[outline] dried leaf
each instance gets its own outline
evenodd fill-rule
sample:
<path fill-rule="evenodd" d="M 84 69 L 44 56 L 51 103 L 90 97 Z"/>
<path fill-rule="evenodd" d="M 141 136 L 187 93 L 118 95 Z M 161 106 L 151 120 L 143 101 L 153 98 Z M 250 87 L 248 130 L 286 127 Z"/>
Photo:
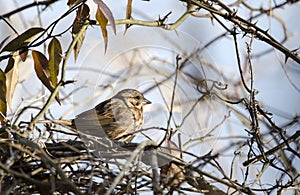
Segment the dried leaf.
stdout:
<path fill-rule="evenodd" d="M 62 48 L 60 43 L 58 39 L 54 38 L 53 38 L 49 44 L 48 48 L 49 60 L 49 64 L 50 80 L 53 86 L 56 86 L 58 80 L 57 78 L 59 71 L 59 65 L 62 59 Z"/>
<path fill-rule="evenodd" d="M 90 16 L 89 14 L 90 10 L 88 6 L 85 4 L 84 4 L 78 8 L 75 20 L 74 21 L 72 27 L 72 33 L 73 39 L 76 37 L 79 32 L 83 27 L 85 28 L 87 27 L 83 25 L 86 19 L 87 20 L 88 20 Z M 74 47 L 74 54 L 75 62 L 77 58 L 81 47 L 83 43 L 85 36 L 86 33 L 84 32 L 79 38 Z"/>
<path fill-rule="evenodd" d="M 96 19 L 98 22 L 101 28 L 102 34 L 104 41 L 104 45 L 105 53 L 107 49 L 108 37 L 107 29 L 106 29 L 108 21 L 107 19 L 102 12 L 99 6 L 98 7 L 96 14 Z"/>
<path fill-rule="evenodd" d="M 50 92 L 53 93 L 54 89 L 54 87 L 51 82 L 50 78 L 49 67 L 49 62 L 47 58 L 41 53 L 38 51 L 32 50 L 32 55 L 34 62 L 34 67 L 36 74 L 40 80 L 43 84 L 43 85 L 47 87 Z M 59 97 L 57 94 L 56 99 L 59 104 L 60 104 Z"/>
<path fill-rule="evenodd" d="M 38 28 L 31 28 L 25 31 L 25 32 L 18 36 L 7 44 L 3 49 L 1 52 L 6 51 L 16 51 L 22 48 L 23 47 L 27 46 L 30 42 L 34 40 L 34 38 L 41 32 L 45 30 L 42 28 L 36 27 Z"/>
<path fill-rule="evenodd" d="M 83 4 L 82 6 L 78 7 L 78 10 L 77 10 L 75 19 L 72 26 L 72 32 L 73 34 L 77 34 L 81 29 L 85 21 L 85 20 L 89 20 L 90 16 L 89 14 L 90 10 L 88 6 L 89 5 Z"/>
<path fill-rule="evenodd" d="M 7 109 L 6 102 L 6 77 L 4 72 L 0 69 L 0 112 L 3 114 L 1 115 L 0 116 L 0 122 L 3 122 L 4 118 L 1 116 L 3 115 L 6 116 Z"/>
<path fill-rule="evenodd" d="M 132 10 L 132 0 L 128 0 L 127 6 L 126 9 L 126 19 L 130 19 L 131 18 Z M 125 27 L 125 32 L 130 26 L 130 24 L 126 24 Z"/>
<path fill-rule="evenodd" d="M 19 57 L 20 56 L 16 55 L 13 57 L 9 58 L 8 63 L 5 70 L 6 80 L 6 90 L 7 88 L 6 97 L 7 103 L 10 109 L 12 110 L 12 100 L 14 93 L 16 85 L 17 85 L 19 72 L 18 65 L 19 61 Z"/>
<path fill-rule="evenodd" d="M 83 0 L 68 0 L 68 3 L 67 4 L 69 7 L 70 8 L 76 5 L 82 1 Z"/>
<path fill-rule="evenodd" d="M 28 54 L 28 50 L 24 50 L 26 51 L 19 51 L 19 54 L 22 61 L 23 61 L 24 63 L 27 58 Z"/>
<path fill-rule="evenodd" d="M 49 70 L 49 62 L 48 60 L 41 52 L 33 50 L 32 52 L 32 56 L 34 61 L 34 65 L 35 71 L 38 77 L 42 82 L 51 92 L 53 91 L 53 87 L 51 83 L 50 82 L 50 78 L 49 80 L 50 75 Z"/>
<path fill-rule="evenodd" d="M 74 60 L 76 61 L 78 57 L 79 53 L 83 43 L 86 33 L 84 32 L 79 38 L 76 43 L 74 47 Z"/>
<path fill-rule="evenodd" d="M 183 182 L 185 178 L 185 169 L 184 167 L 171 162 L 161 167 L 161 178 L 164 182 L 169 184 L 171 186 L 175 186 Z M 162 151 L 175 157 L 181 159 L 181 153 L 179 148 L 174 142 L 169 140 L 165 140 L 164 144 L 163 142 L 163 147 Z"/>
<path fill-rule="evenodd" d="M 115 20 L 111 11 L 107 5 L 101 0 L 94 0 L 94 2 L 98 5 L 98 9 L 102 10 L 101 11 L 101 12 L 109 22 L 113 30 L 114 34 L 116 34 L 116 29 Z"/>

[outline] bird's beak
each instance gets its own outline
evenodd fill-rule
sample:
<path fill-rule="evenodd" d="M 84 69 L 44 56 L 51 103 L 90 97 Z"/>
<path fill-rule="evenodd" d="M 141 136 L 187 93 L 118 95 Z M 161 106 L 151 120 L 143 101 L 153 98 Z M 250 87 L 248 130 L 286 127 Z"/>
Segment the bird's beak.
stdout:
<path fill-rule="evenodd" d="M 143 104 L 144 105 L 149 104 L 153 103 L 152 102 L 148 100 L 145 98 L 144 97 Z"/>

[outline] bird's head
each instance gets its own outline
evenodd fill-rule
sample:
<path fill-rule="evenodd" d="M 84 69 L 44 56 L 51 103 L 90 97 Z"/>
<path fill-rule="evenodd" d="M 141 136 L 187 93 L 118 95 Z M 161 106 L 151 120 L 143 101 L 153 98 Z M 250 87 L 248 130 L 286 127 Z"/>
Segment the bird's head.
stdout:
<path fill-rule="evenodd" d="M 129 107 L 133 107 L 141 109 L 144 105 L 149 104 L 151 104 L 151 101 L 147 100 L 143 95 L 142 93 L 134 89 L 125 89 L 117 93 L 115 97 L 117 97 L 125 101 L 126 103 Z"/>

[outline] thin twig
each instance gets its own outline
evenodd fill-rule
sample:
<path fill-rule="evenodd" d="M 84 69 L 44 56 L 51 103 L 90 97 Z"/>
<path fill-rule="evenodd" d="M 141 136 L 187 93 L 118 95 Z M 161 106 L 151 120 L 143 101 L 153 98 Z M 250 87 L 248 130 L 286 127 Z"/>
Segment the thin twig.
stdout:
<path fill-rule="evenodd" d="M 20 12 L 32 7 L 43 5 L 48 6 L 60 0 L 46 0 L 44 1 L 35 1 L 31 3 L 18 8 L 5 14 L 3 14 L 1 18 L 3 17 L 4 18 L 8 18 L 13 15 Z"/>
<path fill-rule="evenodd" d="M 243 163 L 244 166 L 248 166 L 265 158 L 264 157 L 265 154 L 265 157 L 267 157 L 273 154 L 279 150 L 286 146 L 286 143 L 290 143 L 296 140 L 300 135 L 300 130 L 298 130 L 298 131 L 284 142 L 283 142 L 277 146 L 268 151 L 264 153 L 264 155 L 262 155 L 257 156 L 254 158 L 248 160 Z"/>

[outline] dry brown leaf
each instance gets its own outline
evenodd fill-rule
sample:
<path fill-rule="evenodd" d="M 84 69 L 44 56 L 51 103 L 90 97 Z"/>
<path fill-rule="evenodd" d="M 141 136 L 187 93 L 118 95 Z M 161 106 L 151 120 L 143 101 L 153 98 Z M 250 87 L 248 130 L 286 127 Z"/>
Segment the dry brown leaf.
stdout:
<path fill-rule="evenodd" d="M 6 77 L 4 72 L 0 69 L 0 112 L 3 114 L 1 115 L 0 114 L 0 123 L 3 122 L 4 118 L 2 116 L 6 116 L 7 109 L 6 102 Z"/>
<path fill-rule="evenodd" d="M 34 62 L 34 67 L 36 74 L 45 87 L 46 86 L 48 90 L 52 93 L 54 92 L 54 87 L 51 82 L 50 78 L 49 67 L 49 62 L 47 58 L 41 53 L 38 51 L 32 50 L 32 54 Z M 59 97 L 57 94 L 56 99 L 59 104 L 60 104 Z"/>
<path fill-rule="evenodd" d="M 25 31 L 25 32 L 18 36 L 7 44 L 3 49 L 1 52 L 6 51 L 16 51 L 22 48 L 23 47 L 27 46 L 31 41 L 33 41 L 36 36 L 43 31 L 45 30 L 42 28 L 36 27 L 38 28 L 31 28 Z"/>
<path fill-rule="evenodd" d="M 88 6 L 85 4 L 84 4 L 78 8 L 77 13 L 72 26 L 72 32 L 73 40 L 84 26 L 85 29 L 87 27 L 84 25 L 84 21 L 89 19 L 90 15 L 89 14 L 90 10 Z M 74 47 L 74 56 L 75 62 L 77 58 L 82 45 L 85 37 L 85 31 L 79 38 Z"/>
<path fill-rule="evenodd" d="M 161 178 L 164 182 L 169 184 L 170 186 L 174 186 L 178 185 L 184 181 L 185 175 L 185 171 L 184 167 L 176 164 L 172 162 L 169 163 L 161 167 Z M 177 158 L 181 159 L 181 154 L 180 150 L 176 144 L 172 141 L 166 140 L 163 145 L 165 148 L 162 149 L 162 151 L 171 155 Z"/>
<path fill-rule="evenodd" d="M 115 20 L 111 11 L 107 5 L 101 0 L 94 0 L 94 2 L 98 5 L 98 9 L 102 10 L 101 11 L 101 12 L 108 21 L 110 24 L 113 30 L 114 34 L 116 34 L 116 29 Z"/>
<path fill-rule="evenodd" d="M 19 51 L 19 54 L 22 61 L 23 61 L 24 63 L 27 58 L 28 54 L 28 50 L 24 51 Z"/>
<path fill-rule="evenodd" d="M 107 19 L 102 12 L 99 6 L 98 7 L 96 14 L 96 19 L 98 22 L 101 28 L 102 34 L 104 41 L 104 47 L 105 53 L 107 49 L 108 39 L 107 26 L 108 21 Z"/>

